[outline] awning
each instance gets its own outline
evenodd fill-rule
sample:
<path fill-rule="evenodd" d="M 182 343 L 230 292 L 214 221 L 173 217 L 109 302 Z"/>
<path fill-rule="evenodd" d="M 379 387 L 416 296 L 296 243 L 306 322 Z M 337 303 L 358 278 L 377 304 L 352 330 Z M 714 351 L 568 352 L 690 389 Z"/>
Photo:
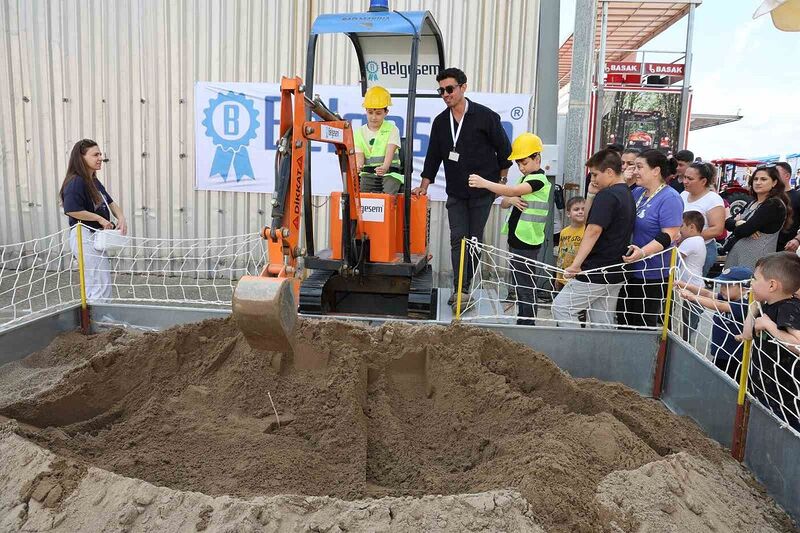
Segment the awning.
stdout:
<path fill-rule="evenodd" d="M 634 1 L 628 0 L 617 0 L 609 3 L 607 24 L 606 61 L 623 61 L 635 51 L 674 24 L 688 13 L 689 7 L 692 3 L 699 4 L 698 0 L 669 1 L 665 0 Z M 570 80 L 573 46 L 573 34 L 559 48 L 559 88 L 564 87 Z M 602 16 L 602 2 L 598 2 L 595 39 L 595 49 L 599 49 L 600 43 Z M 627 50 L 621 52 L 613 50 Z"/>
<path fill-rule="evenodd" d="M 693 131 L 729 123 L 737 121 L 743 118 L 742 115 L 726 115 L 704 114 L 693 114 L 691 116 L 690 127 L 690 131 Z"/>

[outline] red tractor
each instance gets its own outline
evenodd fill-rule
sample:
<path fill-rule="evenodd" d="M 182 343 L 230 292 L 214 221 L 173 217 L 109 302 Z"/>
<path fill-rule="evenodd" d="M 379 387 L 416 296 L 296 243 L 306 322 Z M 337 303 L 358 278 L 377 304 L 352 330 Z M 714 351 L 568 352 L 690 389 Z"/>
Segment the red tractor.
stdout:
<path fill-rule="evenodd" d="M 763 164 L 763 161 L 735 158 L 723 159 L 712 160 L 712 163 L 717 166 L 717 172 L 719 185 L 718 190 L 723 199 L 729 204 L 731 216 L 734 216 L 738 214 L 753 200 L 747 180 L 751 173 L 751 169 Z"/>

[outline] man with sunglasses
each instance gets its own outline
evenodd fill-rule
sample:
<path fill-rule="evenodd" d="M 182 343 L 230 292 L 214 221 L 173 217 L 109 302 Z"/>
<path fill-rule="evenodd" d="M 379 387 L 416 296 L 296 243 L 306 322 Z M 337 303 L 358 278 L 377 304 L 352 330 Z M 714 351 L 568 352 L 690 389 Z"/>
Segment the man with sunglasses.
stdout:
<path fill-rule="evenodd" d="M 463 238 L 476 238 L 482 243 L 484 229 L 496 194 L 486 189 L 469 188 L 469 174 L 477 174 L 490 181 L 504 183 L 512 162 L 507 159 L 511 151 L 510 142 L 501 124 L 499 115 L 490 109 L 466 98 L 467 78 L 464 72 L 456 68 L 449 68 L 439 72 L 437 79 L 439 85 L 438 92 L 448 107 L 434 119 L 430 134 L 430 139 L 422 173 L 420 186 L 413 189 L 413 194 L 426 194 L 430 184 L 434 182 L 440 166 L 444 163 L 445 183 L 450 234 L 451 254 L 455 290 L 448 303 L 452 305 L 456 298 L 458 274 L 460 263 L 460 243 Z M 468 257 L 464 265 L 463 290 L 467 291 L 471 283 L 474 266 Z"/>

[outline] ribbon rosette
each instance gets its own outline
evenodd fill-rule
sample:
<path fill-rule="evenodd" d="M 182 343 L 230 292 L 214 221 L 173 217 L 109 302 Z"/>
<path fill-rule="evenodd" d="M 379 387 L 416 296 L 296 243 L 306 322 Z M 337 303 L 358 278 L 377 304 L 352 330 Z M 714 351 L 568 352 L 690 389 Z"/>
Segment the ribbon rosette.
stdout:
<path fill-rule="evenodd" d="M 230 91 L 226 93 L 221 93 L 215 98 L 209 101 L 209 106 L 204 110 L 205 118 L 202 123 L 206 129 L 206 133 L 217 147 L 211 167 L 209 177 L 219 174 L 226 182 L 232 163 L 237 182 L 248 176 L 255 180 L 254 173 L 247 149 L 248 143 L 256 137 L 256 131 L 259 126 L 258 117 L 258 111 L 251 100 L 243 94 Z M 214 115 L 220 105 L 235 102 L 237 108 L 246 110 L 249 119 L 247 128 L 242 130 L 238 126 L 238 111 L 228 122 L 235 123 L 235 131 L 231 134 L 226 132 L 224 135 L 217 132 L 214 122 Z M 240 130 L 242 135 L 237 135 Z"/>

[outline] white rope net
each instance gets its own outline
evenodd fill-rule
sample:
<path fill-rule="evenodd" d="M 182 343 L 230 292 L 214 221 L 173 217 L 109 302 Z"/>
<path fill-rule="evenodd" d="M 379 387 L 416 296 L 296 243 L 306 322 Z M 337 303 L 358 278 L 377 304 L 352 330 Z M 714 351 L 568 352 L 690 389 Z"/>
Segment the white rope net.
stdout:
<path fill-rule="evenodd" d="M 572 279 L 565 279 L 563 269 L 473 240 L 466 243 L 465 262 L 471 261 L 475 272 L 470 284 L 461 290 L 469 296 L 463 298 L 461 320 L 488 323 L 514 323 L 522 325 L 605 328 L 620 327 L 628 329 L 654 330 L 659 328 L 663 317 L 671 248 L 648 259 L 648 264 L 666 265 L 657 269 L 647 268 L 643 262 L 623 263 L 584 272 Z"/>
<path fill-rule="evenodd" d="M 566 282 L 561 281 L 562 269 L 472 240 L 466 242 L 465 262 L 471 260 L 474 274 L 469 286 L 463 288 L 461 320 L 476 323 L 500 323 L 549 327 L 657 330 L 662 329 L 666 306 L 669 269 L 643 283 L 647 276 L 641 263 L 619 264 L 586 273 Z M 678 253 L 674 276 L 669 327 L 676 337 L 691 347 L 693 353 L 716 367 L 725 378 L 738 385 L 742 367 L 744 344 L 741 333 L 748 313 L 749 280 L 726 281 L 689 275 L 689 268 Z M 757 332 L 751 350 L 748 386 L 750 397 L 767 407 L 782 424 L 800 433 L 800 347 L 780 342 L 765 332 Z M 669 265 L 672 248 L 661 253 L 657 264 Z"/>
<path fill-rule="evenodd" d="M 266 261 L 265 241 L 255 234 L 197 239 L 160 239 L 132 237 L 127 239 L 125 247 L 113 253 L 94 250 L 92 233 L 84 227 L 82 231 L 87 297 L 90 303 L 114 303 L 225 306 L 230 305 L 236 282 L 244 275 L 259 275 Z M 80 302 L 80 286 L 78 270 L 76 230 L 64 230 L 47 237 L 0 247 L 0 331 L 22 322 Z"/>
<path fill-rule="evenodd" d="M 67 307 L 80 300 L 80 292 L 77 269 L 70 268 L 73 260 L 67 237 L 68 231 L 64 230 L 48 236 L 19 243 L 0 246 L 0 329 L 4 329 L 34 316 Z"/>
<path fill-rule="evenodd" d="M 117 302 L 172 303 L 229 305 L 237 281 L 244 275 L 258 275 L 265 264 L 266 248 L 263 239 L 255 233 L 235 236 L 198 239 L 166 239 L 132 238 L 129 246 L 116 255 L 107 259 L 108 269 L 112 279 L 110 300 Z M 91 247 L 87 253 L 97 253 Z"/>

